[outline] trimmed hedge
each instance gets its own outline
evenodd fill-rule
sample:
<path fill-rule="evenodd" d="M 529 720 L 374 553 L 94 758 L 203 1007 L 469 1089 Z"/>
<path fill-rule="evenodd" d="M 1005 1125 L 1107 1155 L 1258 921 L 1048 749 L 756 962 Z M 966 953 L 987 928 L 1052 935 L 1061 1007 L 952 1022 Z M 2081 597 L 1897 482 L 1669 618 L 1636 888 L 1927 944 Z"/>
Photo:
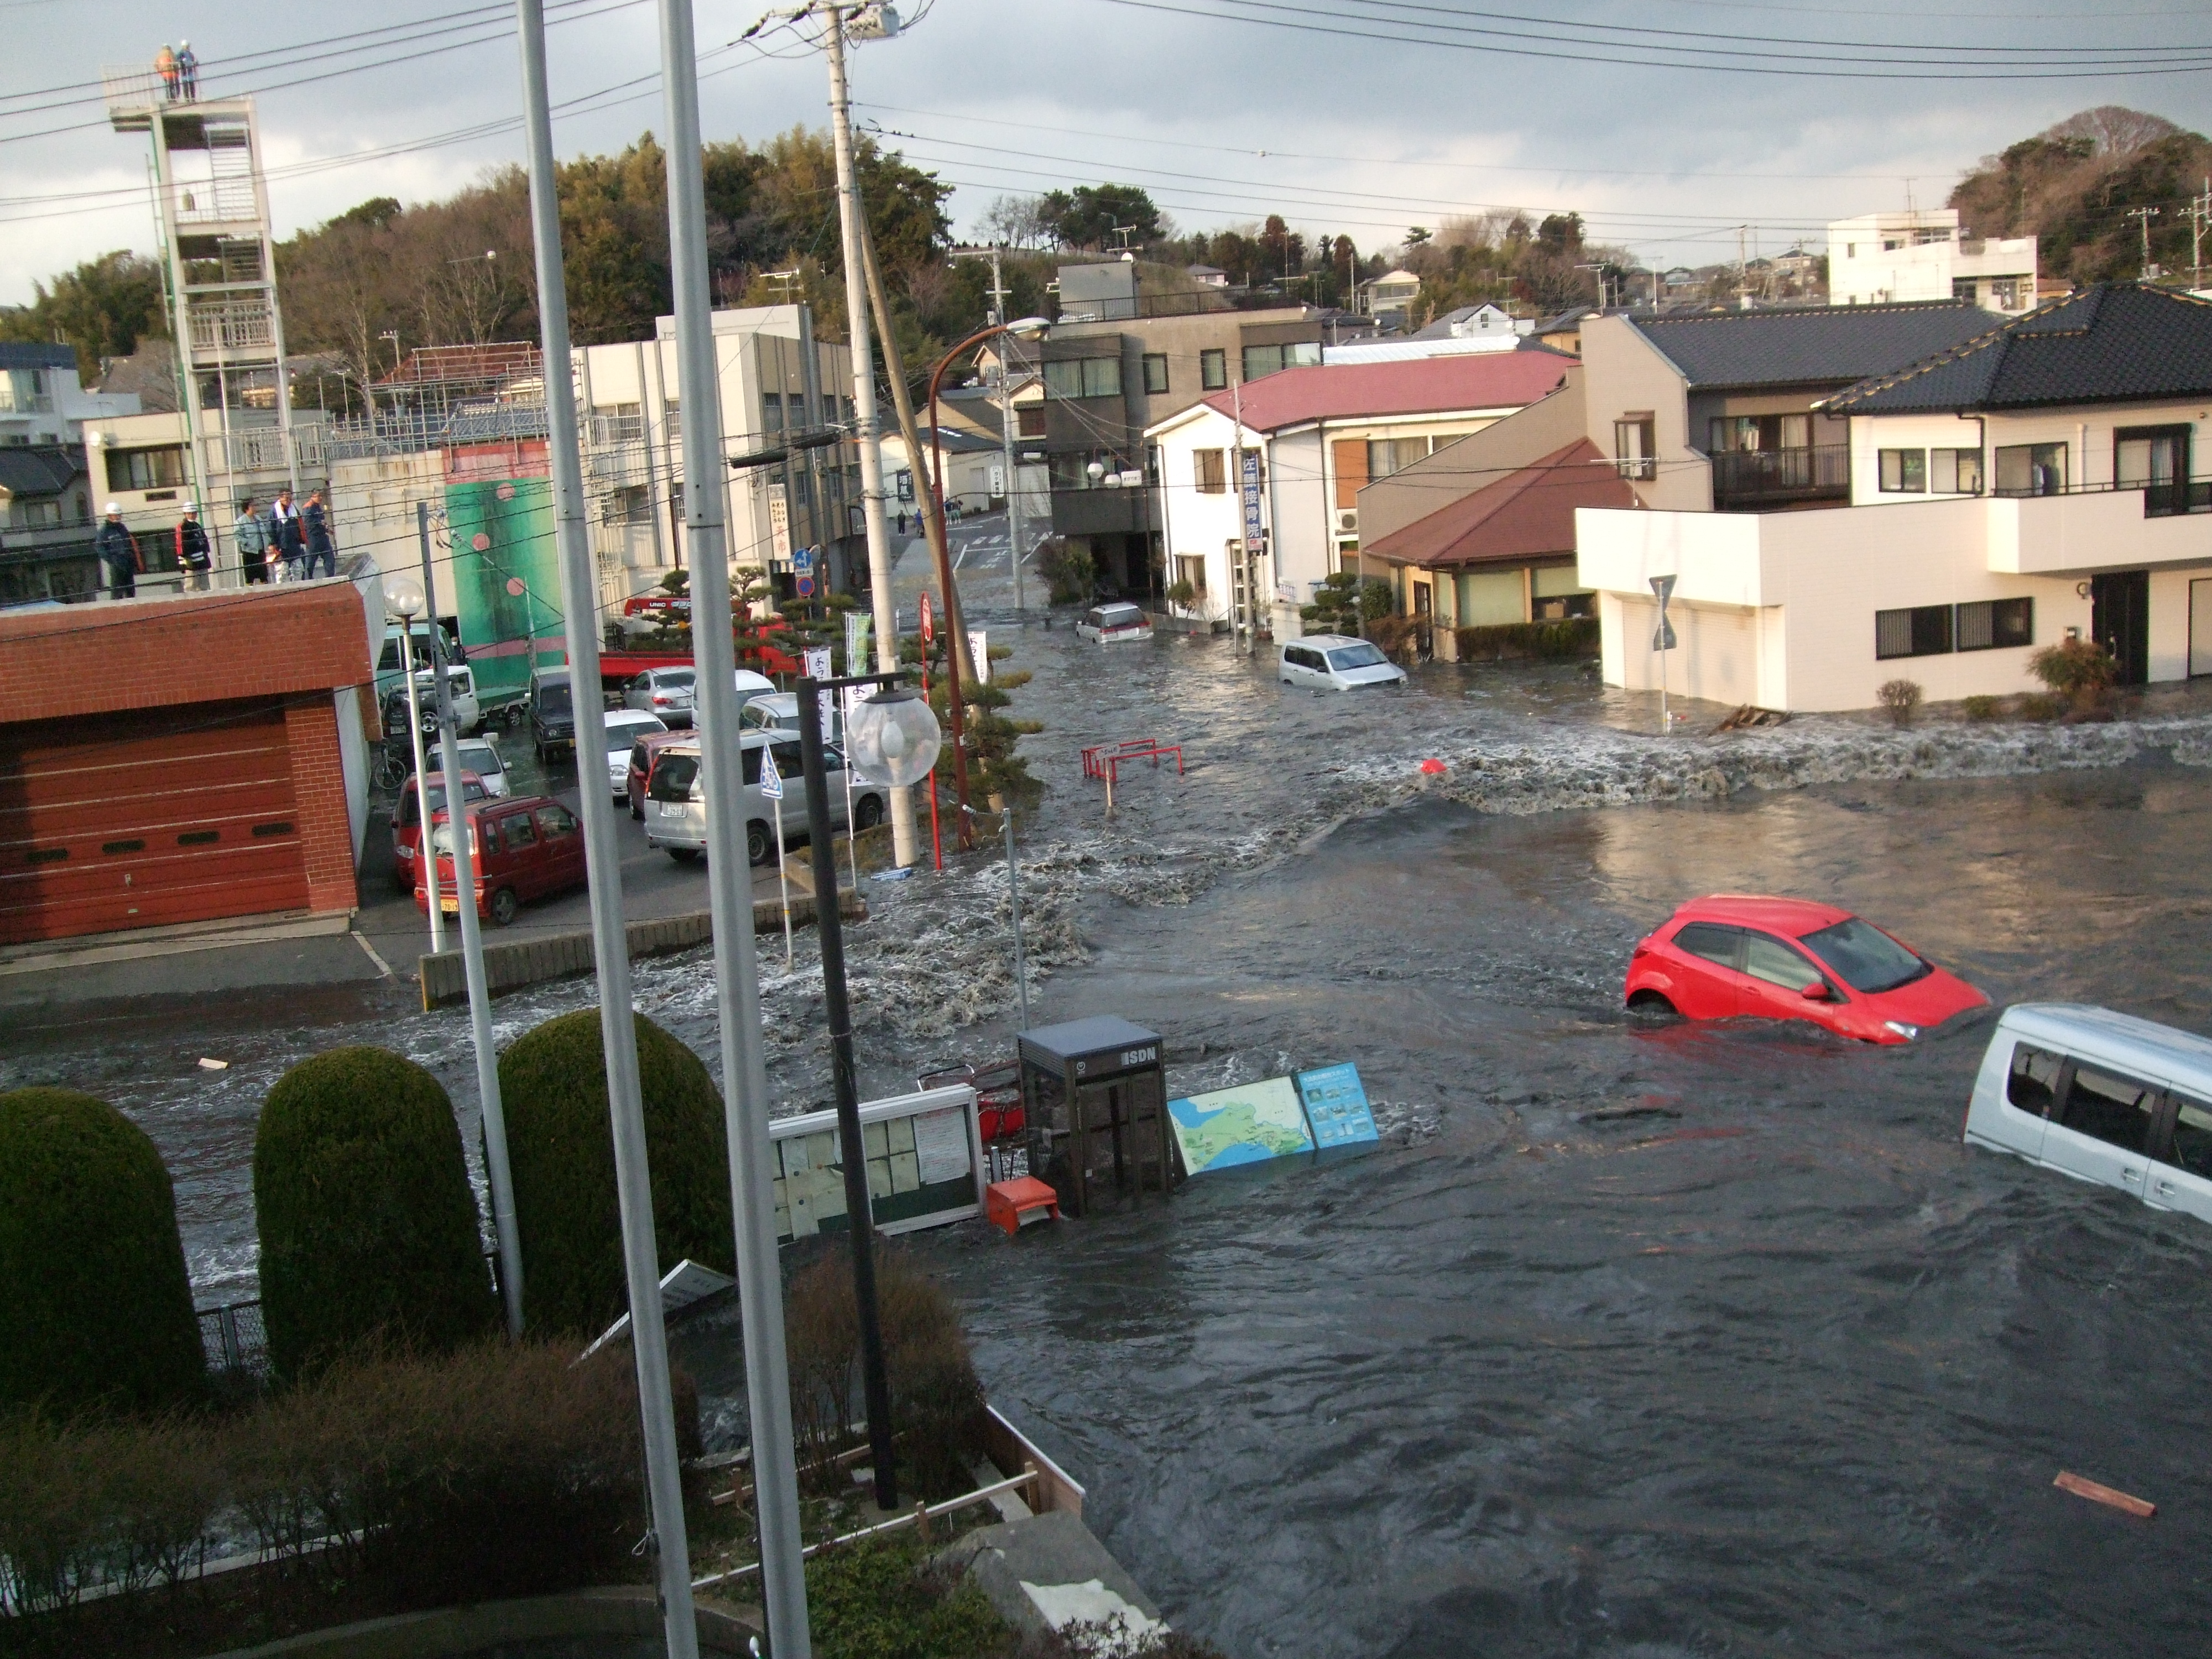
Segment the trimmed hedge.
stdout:
<path fill-rule="evenodd" d="M 158 1410 L 189 1399 L 205 1385 L 204 1358 L 179 1232 L 171 1181 L 150 1139 L 112 1107 L 90 1096 L 58 1088 L 33 1087 L 0 1095 L 0 1407 L 45 1402 L 64 1413 L 100 1403 L 128 1409 Z"/>
<path fill-rule="evenodd" d="M 380 1048 L 349 1046 L 315 1056 L 287 1071 L 268 1094 L 257 1134 L 254 1164 L 263 1310 L 271 1367 L 283 1377 L 384 1340 L 434 1354 L 450 1351 L 492 1330 L 497 1309 L 481 1245 L 478 1215 L 451 1101 L 435 1078 L 416 1063 Z"/>
<path fill-rule="evenodd" d="M 628 1307 L 599 1012 L 591 1007 L 550 1020 L 518 1040 L 499 1059 L 524 1274 L 526 1322 L 535 1332 L 595 1336 Z M 733 1271 L 734 1245 L 722 1100 L 702 1062 L 680 1041 L 641 1015 L 635 1024 L 659 1269 L 664 1272 L 687 1257 L 726 1273 Z"/>
<path fill-rule="evenodd" d="M 1601 648 L 1601 622 L 1593 617 L 1522 623 L 1461 627 L 1455 631 L 1460 661 L 1495 660 L 1534 658 L 1557 659 L 1597 656 Z"/>

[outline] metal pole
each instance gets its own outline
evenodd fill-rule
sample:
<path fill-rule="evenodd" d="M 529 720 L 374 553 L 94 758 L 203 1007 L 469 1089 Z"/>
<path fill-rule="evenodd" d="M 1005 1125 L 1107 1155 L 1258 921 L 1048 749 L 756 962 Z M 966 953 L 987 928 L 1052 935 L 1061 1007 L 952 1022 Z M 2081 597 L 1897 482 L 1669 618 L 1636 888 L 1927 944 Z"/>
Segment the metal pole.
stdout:
<path fill-rule="evenodd" d="M 426 893 L 433 953 L 443 952 L 444 937 L 435 861 L 428 856 L 433 825 L 427 778 L 426 757 L 422 736 L 418 696 L 411 647 L 412 617 L 402 617 L 404 671 L 405 675 L 416 784 L 419 831 L 416 851 L 416 872 Z M 456 805 L 465 805 L 465 792 L 453 776 L 443 780 L 447 798 Z"/>
<path fill-rule="evenodd" d="M 884 520 L 884 500 L 878 409 L 870 334 L 863 210 L 856 183 L 841 6 L 826 5 L 825 41 L 830 76 L 830 104 L 852 368 L 854 414 L 862 484 L 863 512 L 870 574 L 871 601 L 879 672 L 894 672 L 899 668 L 899 642 L 895 616 L 891 559 Z M 890 789 L 895 865 L 906 869 L 919 860 L 915 812 L 908 788 Z M 919 458 L 909 453 L 909 469 L 919 468 Z"/>
<path fill-rule="evenodd" d="M 516 0 L 529 155 L 530 195 L 562 611 L 574 710 L 574 736 L 603 1044 L 626 1277 L 660 1604 L 668 1659 L 696 1659 L 697 1642 L 662 1304 L 623 902 L 620 854 L 605 776 L 605 728 L 601 716 L 598 589 L 586 532 L 546 76 L 542 0 Z M 696 489 L 686 494 L 711 499 L 719 492 Z"/>
<path fill-rule="evenodd" d="M 523 1270 L 516 1224 L 508 1149 L 479 920 L 475 902 L 474 848 L 465 819 L 454 716 L 438 629 L 433 629 L 431 640 L 442 773 L 448 781 L 449 821 L 453 845 L 454 883 L 477 1067 L 488 1184 L 490 1192 L 505 1316 L 509 1338 L 520 1338 L 523 1328 Z M 428 502 L 417 501 L 418 532 L 427 611 L 436 615 Z"/>
<path fill-rule="evenodd" d="M 816 889 L 817 934 L 832 1052 L 834 1100 L 838 1120 L 867 1421 L 877 1504 L 884 1510 L 895 1509 L 898 1502 L 888 1380 L 879 1322 L 872 1249 L 873 1233 L 864 1139 L 860 1123 L 834 853 L 826 790 L 826 771 L 818 712 L 818 684 L 804 676 L 797 682 L 802 763 Z"/>
<path fill-rule="evenodd" d="M 690 0 L 659 0 L 669 145 L 666 163 L 677 352 L 685 476 L 684 502 L 708 813 L 708 870 L 725 1103 L 764 1608 L 775 1659 L 810 1659 L 811 1646 L 805 1581 L 772 1179 L 774 1170 L 744 808 L 724 487 L 720 386 L 708 294 L 694 27 Z"/>
<path fill-rule="evenodd" d="M 1009 875 L 1009 890 L 1013 939 L 1015 974 L 1022 1030 L 1030 1029 L 1030 1019 L 1023 940 L 1012 809 L 1011 804 L 1002 808 Z"/>
<path fill-rule="evenodd" d="M 1022 560 L 1021 514 L 1016 471 L 1015 416 L 1009 357 L 1013 343 L 1011 337 L 1004 337 L 999 356 L 1002 427 L 1002 456 L 1006 473 L 1007 522 L 1017 612 L 1025 610 Z M 994 324 L 1003 325 L 1008 321 L 1005 302 L 1008 294 L 1003 285 L 1000 250 L 994 246 L 991 254 L 993 277 Z"/>

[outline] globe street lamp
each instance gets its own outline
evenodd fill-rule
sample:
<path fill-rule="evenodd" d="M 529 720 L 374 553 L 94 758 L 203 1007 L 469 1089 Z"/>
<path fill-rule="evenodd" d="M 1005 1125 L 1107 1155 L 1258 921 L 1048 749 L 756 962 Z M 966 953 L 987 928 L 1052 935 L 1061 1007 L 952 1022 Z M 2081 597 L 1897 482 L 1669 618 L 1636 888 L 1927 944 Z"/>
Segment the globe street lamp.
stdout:
<path fill-rule="evenodd" d="M 426 890 L 433 953 L 442 952 L 444 935 L 434 858 L 427 859 L 432 831 L 432 815 L 412 649 L 412 623 L 426 608 L 427 598 L 421 582 L 410 575 L 398 574 L 385 577 L 383 584 L 386 612 L 401 622 L 403 668 L 405 680 L 416 787 L 419 830 L 416 851 L 416 872 Z M 449 799 L 464 801 L 465 793 L 454 777 L 443 780 Z"/>

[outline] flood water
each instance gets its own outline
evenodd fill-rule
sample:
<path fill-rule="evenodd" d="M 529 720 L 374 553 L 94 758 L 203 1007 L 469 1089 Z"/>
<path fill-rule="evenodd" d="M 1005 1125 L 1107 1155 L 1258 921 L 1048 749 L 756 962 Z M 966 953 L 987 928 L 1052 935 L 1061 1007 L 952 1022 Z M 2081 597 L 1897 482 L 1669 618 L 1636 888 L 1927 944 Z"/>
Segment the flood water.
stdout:
<path fill-rule="evenodd" d="M 1025 835 L 1038 1021 L 1115 1012 L 1163 1034 L 1176 1091 L 1356 1060 L 1379 1110 L 1381 1148 L 1318 1165 L 1305 1161 L 1191 1182 L 1171 1202 L 1066 1224 L 1009 1243 L 979 1225 L 908 1242 L 967 1308 L 991 1395 L 1090 1490 L 1085 1518 L 1176 1621 L 1237 1655 L 2070 1654 L 2202 1651 L 2212 1589 L 2212 1382 L 2201 1309 L 2212 1231 L 1959 1139 L 1988 1019 L 1881 1051 L 1802 1030 L 1632 1024 L 1617 1011 L 1629 946 L 1682 897 L 1716 890 L 1780 891 L 1863 910 L 2005 1001 L 2094 1000 L 2196 1030 L 2212 1028 L 2203 714 L 2162 750 L 2088 728 L 2027 763 L 1991 738 L 1985 766 L 1940 744 L 1868 768 L 1881 779 L 1573 811 L 1478 811 L 1410 782 L 1415 758 L 1447 753 L 1456 784 L 1521 754 L 1578 801 L 1596 779 L 1651 775 L 1619 734 L 1645 712 L 1572 670 L 1431 671 L 1399 699 L 1320 699 L 1281 692 L 1219 644 L 1162 643 L 1104 668 L 1063 634 L 1021 635 L 1022 696 L 1051 729 L 1035 740 L 1048 805 Z M 176 1176 L 195 1275 L 204 1285 L 251 1288 L 250 1138 L 260 1093 L 298 1055 L 342 1041 L 386 1042 L 430 1064 L 471 1110 L 465 1017 L 422 1015 L 391 988 L 92 1011 L 10 1036 L 0 1082 L 40 1078 L 93 1087 L 155 1136 Z M 999 910 L 1004 877 L 982 860 L 869 895 L 878 917 L 852 934 L 864 1070 L 872 1092 L 957 1054 L 1004 1050 L 1012 1025 Z M 767 994 L 781 1110 L 827 1101 L 805 960 Z M 1158 729 L 1188 745 L 1182 781 L 1146 769 L 1108 824 L 1079 744 Z M 641 965 L 641 1003 L 711 1058 L 712 988 L 702 954 Z M 1832 777 L 1852 734 L 1789 737 L 1724 755 L 1685 745 L 1690 771 L 1749 764 Z M 2069 1468 L 2159 1504 L 2148 1523 L 2052 1489 Z M 583 1003 L 583 983 L 498 1005 L 503 1037 Z M 1910 773 L 2102 762 L 2018 776 L 1912 777 Z"/>

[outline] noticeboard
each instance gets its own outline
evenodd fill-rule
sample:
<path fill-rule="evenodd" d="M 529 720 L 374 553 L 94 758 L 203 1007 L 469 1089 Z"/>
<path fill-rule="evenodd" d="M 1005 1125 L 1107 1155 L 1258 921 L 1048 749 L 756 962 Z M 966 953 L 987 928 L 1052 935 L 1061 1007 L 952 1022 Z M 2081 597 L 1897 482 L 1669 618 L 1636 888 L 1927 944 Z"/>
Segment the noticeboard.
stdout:
<path fill-rule="evenodd" d="M 983 1166 L 974 1089 L 957 1085 L 862 1103 L 860 1109 L 874 1228 L 880 1233 L 893 1234 L 945 1224 L 981 1213 Z M 823 1111 L 770 1123 L 775 1223 L 780 1242 L 848 1228 L 842 1147 L 835 1111 Z"/>
<path fill-rule="evenodd" d="M 1345 1063 L 1296 1073 L 1295 1079 L 1316 1148 L 1324 1151 L 1338 1146 L 1378 1142 L 1379 1133 L 1356 1065 Z"/>

